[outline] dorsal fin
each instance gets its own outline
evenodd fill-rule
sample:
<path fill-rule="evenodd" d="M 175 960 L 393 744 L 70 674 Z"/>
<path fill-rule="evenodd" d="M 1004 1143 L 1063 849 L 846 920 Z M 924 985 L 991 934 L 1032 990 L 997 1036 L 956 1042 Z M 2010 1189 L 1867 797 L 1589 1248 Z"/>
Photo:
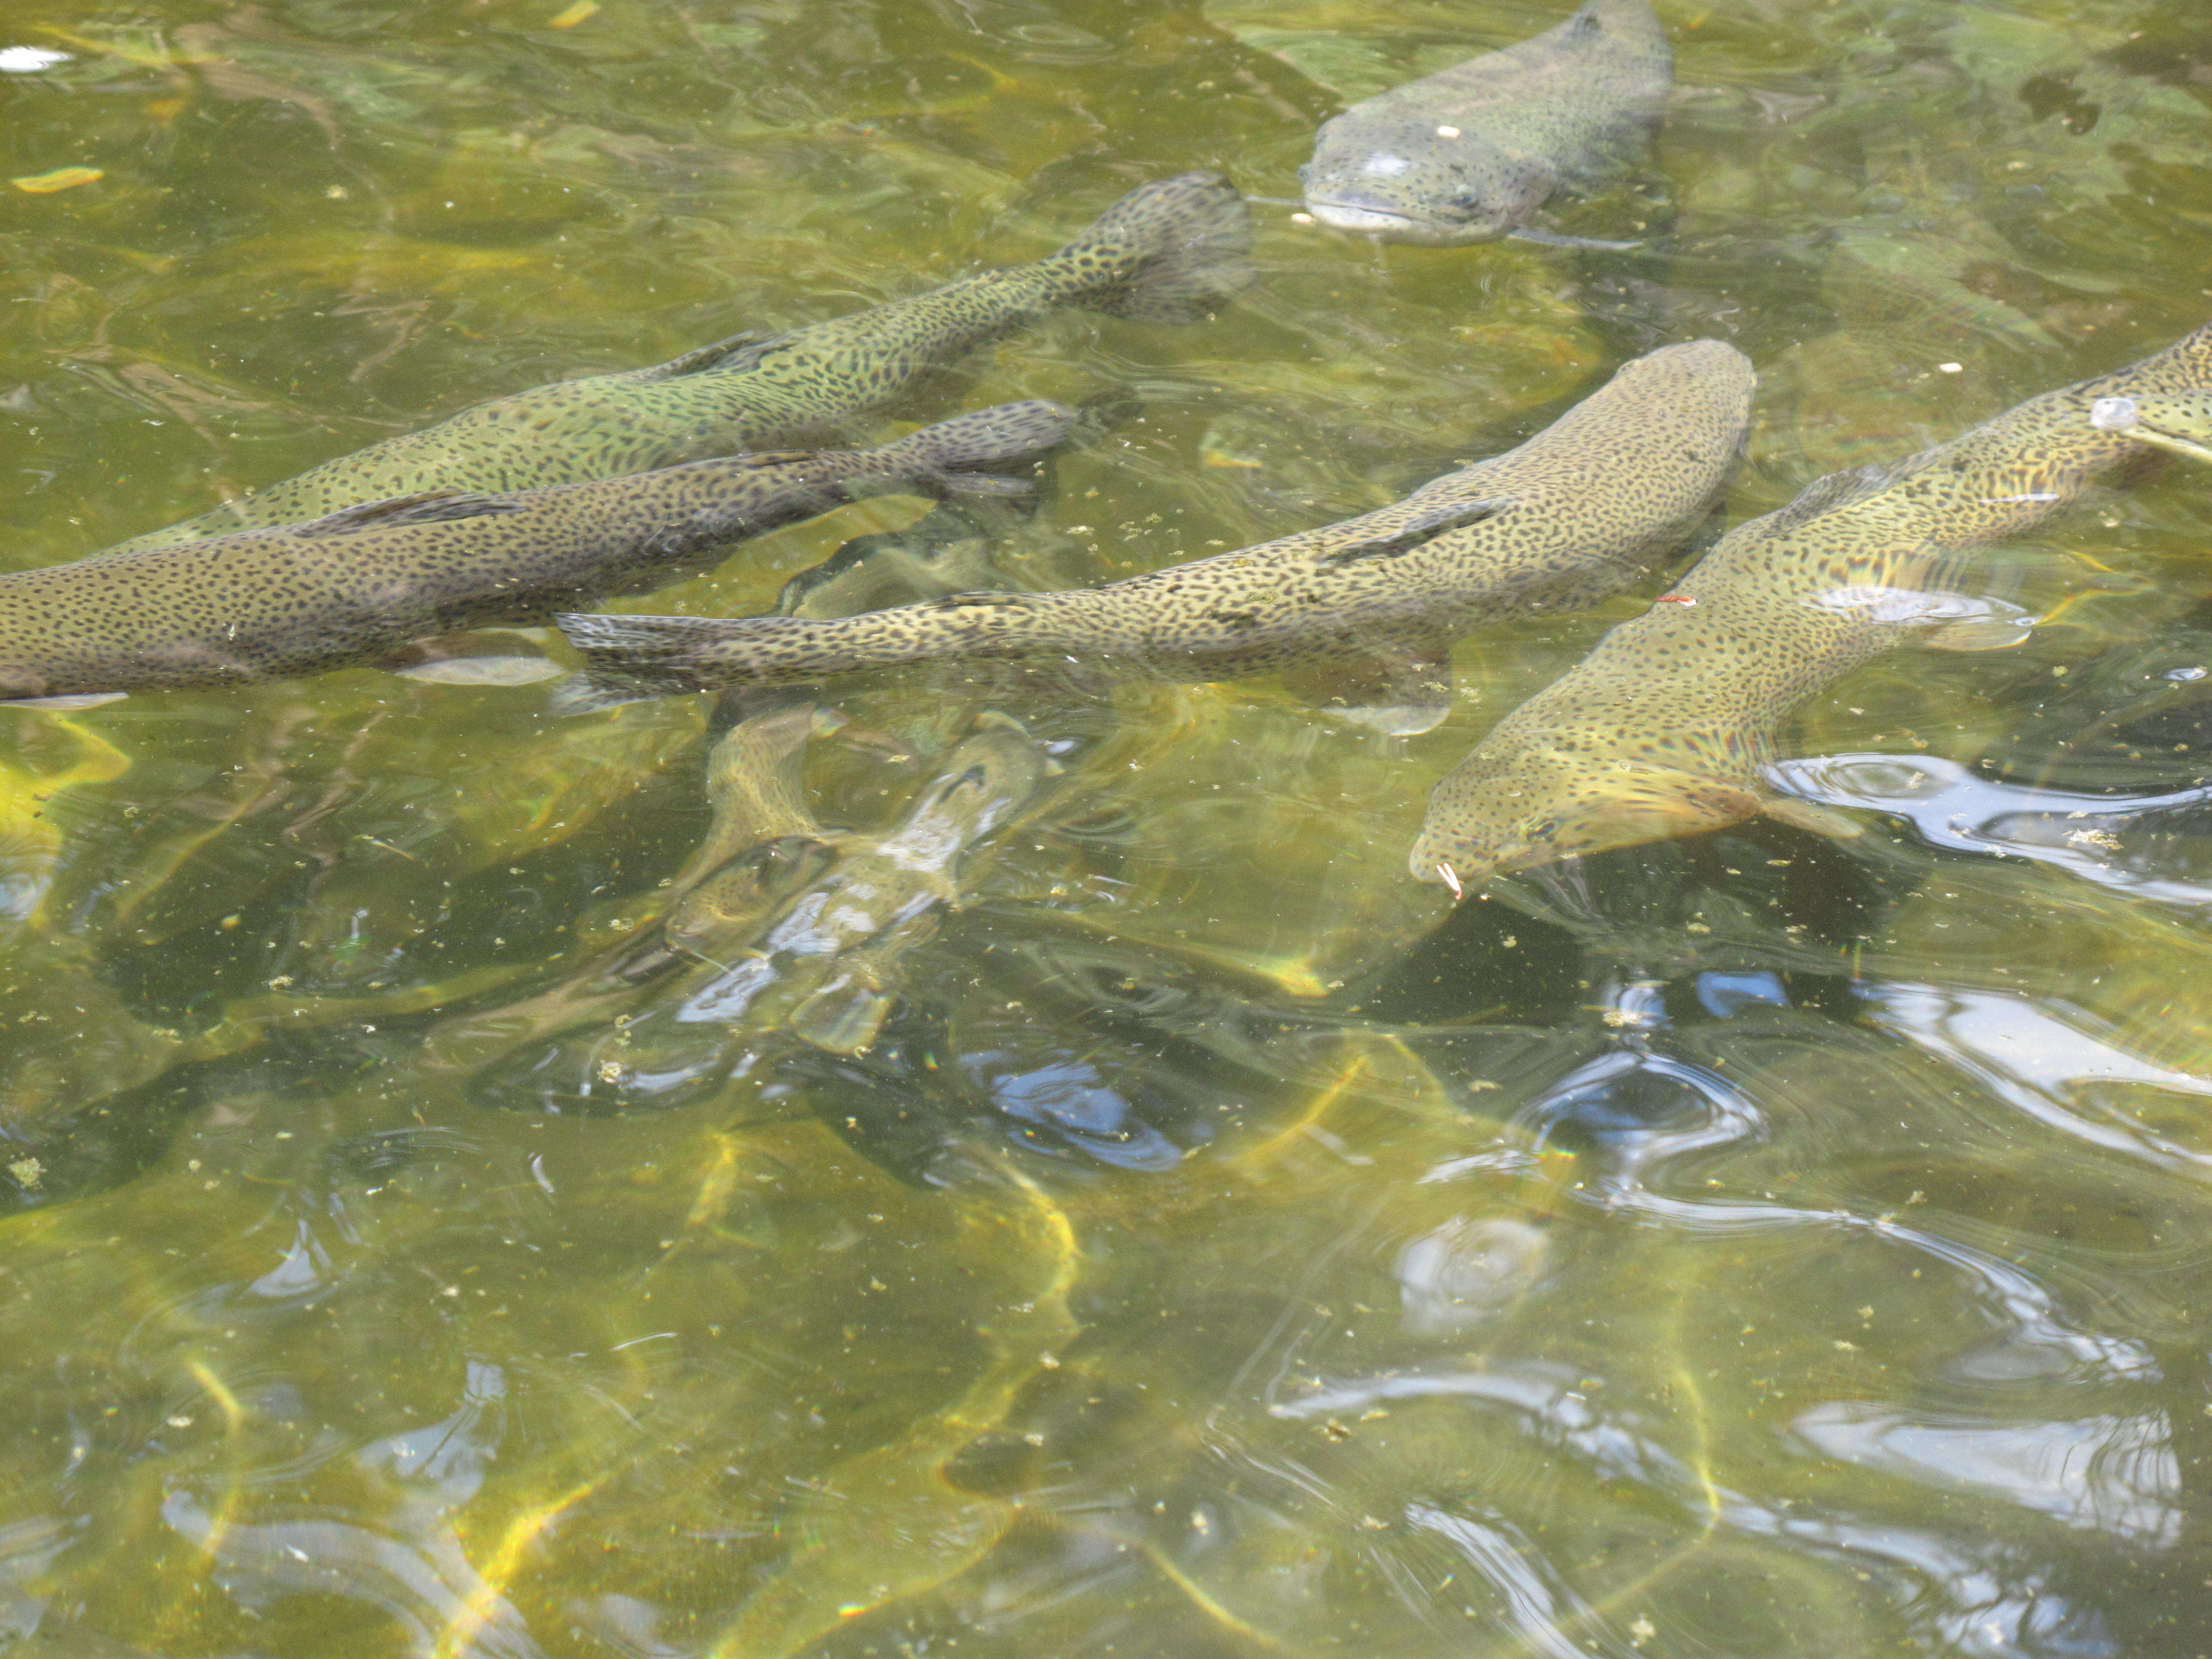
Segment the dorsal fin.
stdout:
<path fill-rule="evenodd" d="M 951 594 L 916 603 L 915 609 L 933 611 L 944 611 L 984 607 L 1018 607 L 1035 602 L 1032 595 L 1019 592 L 983 591 Z"/>
<path fill-rule="evenodd" d="M 1316 556 L 1317 562 L 1340 564 L 1360 559 L 1394 557 L 1407 553 L 1448 532 L 1486 521 L 1516 504 L 1510 497 L 1449 503 L 1435 507 L 1386 534 L 1335 546 Z"/>
<path fill-rule="evenodd" d="M 292 528 L 292 534 L 301 536 L 329 535 L 362 530 L 510 514 L 526 510 L 526 503 L 514 496 L 438 489 L 359 504 Z"/>
<path fill-rule="evenodd" d="M 766 346 L 784 337 L 748 330 L 690 351 L 666 362 L 637 372 L 638 378 L 654 380 L 672 379 L 715 369 L 732 369 L 747 367 Z"/>
<path fill-rule="evenodd" d="M 1935 452 L 1923 452 L 1896 460 L 1874 464 L 1824 476 L 1807 486 L 1798 495 L 1768 517 L 1773 529 L 1779 531 L 1872 497 L 1929 465 Z"/>

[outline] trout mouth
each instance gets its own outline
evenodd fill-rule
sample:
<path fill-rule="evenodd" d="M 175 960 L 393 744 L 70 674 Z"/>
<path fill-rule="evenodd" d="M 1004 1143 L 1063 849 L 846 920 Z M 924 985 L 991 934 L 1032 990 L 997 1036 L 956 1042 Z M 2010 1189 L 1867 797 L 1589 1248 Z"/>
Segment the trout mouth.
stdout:
<path fill-rule="evenodd" d="M 1379 232 L 1403 232 L 1424 228 L 1421 222 L 1404 214 L 1360 203 L 1309 196 L 1305 204 L 1317 219 L 1335 228 L 1358 231 Z"/>
<path fill-rule="evenodd" d="M 1386 236 L 1395 240 L 1444 246 L 1492 239 L 1496 233 L 1474 222 L 1419 216 L 1370 203 L 1309 195 L 1305 204 L 1316 219 L 1335 228 L 1370 235 Z"/>

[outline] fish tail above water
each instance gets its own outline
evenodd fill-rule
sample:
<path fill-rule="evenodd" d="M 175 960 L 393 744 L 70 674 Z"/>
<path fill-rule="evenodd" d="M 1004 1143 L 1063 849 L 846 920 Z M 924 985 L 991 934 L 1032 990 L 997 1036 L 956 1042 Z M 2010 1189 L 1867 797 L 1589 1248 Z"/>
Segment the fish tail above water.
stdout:
<path fill-rule="evenodd" d="M 950 494 L 1021 495 L 1033 491 L 1035 480 L 1011 473 L 1069 441 L 1080 418 L 1075 409 L 1050 400 L 1031 399 L 976 410 L 933 424 L 866 453 L 871 477 L 915 480 Z"/>
<path fill-rule="evenodd" d="M 1196 172 L 1143 185 L 1116 202 L 1086 231 L 1041 264 L 1069 284 L 1071 302 L 1111 314 L 1147 321 L 1179 323 L 1202 320 L 1249 282 L 1250 216 L 1244 199 L 1225 179 L 1209 172 Z"/>

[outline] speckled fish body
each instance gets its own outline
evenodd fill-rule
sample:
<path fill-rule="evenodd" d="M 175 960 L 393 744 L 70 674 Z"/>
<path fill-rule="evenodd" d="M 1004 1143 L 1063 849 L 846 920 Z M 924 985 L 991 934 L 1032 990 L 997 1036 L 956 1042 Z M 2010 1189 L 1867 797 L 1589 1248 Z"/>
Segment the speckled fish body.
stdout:
<path fill-rule="evenodd" d="M 873 450 L 729 457 L 623 477 L 498 496 L 432 494 L 356 507 L 312 523 L 254 531 L 0 576 L 0 698 L 35 699 L 240 683 L 380 660 L 422 636 L 495 623 L 538 623 L 580 599 L 646 590 L 718 561 L 734 543 L 866 495 L 1022 489 L 991 470 L 1028 459 L 1062 441 L 1076 416 L 1066 406 L 1036 400 L 973 412 Z"/>
<path fill-rule="evenodd" d="M 1899 462 L 1819 480 L 1785 508 L 1735 528 L 1645 614 L 1613 629 L 1582 664 L 1505 718 L 1437 788 L 1410 862 L 1423 879 L 1462 881 L 1600 850 L 1723 828 L 1761 814 L 1832 834 L 1853 833 L 1850 819 L 1776 793 L 1765 777 L 1791 711 L 1855 667 L 1907 642 L 1968 651 L 2018 643 L 2025 628 L 1947 602 L 1962 552 L 2027 531 L 2060 512 L 2093 483 L 2156 453 L 2142 435 L 2100 425 L 2092 416 L 2103 400 L 2191 393 L 2212 383 L 2212 326 L 2139 363 L 2034 398 L 1942 446 Z"/>
<path fill-rule="evenodd" d="M 1323 124 L 1303 180 L 1307 207 L 1322 222 L 1388 240 L 1448 246 L 1488 240 L 1515 231 L 1559 189 L 1595 182 L 1631 165 L 1642 154 L 1672 87 L 1672 52 L 1647 0 L 1589 0 L 1567 21 L 1540 35 L 1368 99 Z"/>
<path fill-rule="evenodd" d="M 192 519 L 117 545 L 110 556 L 249 528 L 302 522 L 365 501 L 441 489 L 495 493 L 535 489 L 663 468 L 702 458 L 806 443 L 895 402 L 932 371 L 1060 309 L 1072 307 L 1158 322 L 1200 319 L 1245 281 L 1249 213 L 1237 191 L 1215 174 L 1198 173 L 1146 185 L 1121 198 L 1077 240 L 1038 262 L 967 278 L 919 296 L 764 338 L 743 335 L 649 368 L 553 383 L 473 407 L 437 425 L 373 445 Z"/>
<path fill-rule="evenodd" d="M 1740 453 L 1755 380 L 1747 359 L 1724 343 L 1705 341 L 1664 349 L 1626 365 L 1607 385 L 1516 449 L 1436 480 L 1395 505 L 1353 520 L 1094 588 L 967 595 L 835 620 L 563 616 L 561 626 L 593 668 L 591 680 L 569 690 L 569 702 L 730 684 L 791 682 L 933 658 L 1091 657 L 1187 681 L 1346 663 L 1383 665 L 1411 702 L 1434 701 L 1449 641 L 1477 625 L 1587 605 L 1629 584 L 1704 520 Z"/>
<path fill-rule="evenodd" d="M 2104 431 L 2118 433 L 2198 462 L 2212 464 L 2212 388 L 2198 388 L 2175 393 L 2143 392 L 2137 396 L 2112 397 L 2098 400 L 2090 411 L 2091 423 Z"/>

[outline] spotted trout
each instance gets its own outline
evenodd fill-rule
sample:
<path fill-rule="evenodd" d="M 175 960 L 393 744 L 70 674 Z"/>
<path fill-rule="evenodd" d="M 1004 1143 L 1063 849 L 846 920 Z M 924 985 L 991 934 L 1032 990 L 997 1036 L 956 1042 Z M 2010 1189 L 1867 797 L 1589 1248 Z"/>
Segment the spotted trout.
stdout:
<path fill-rule="evenodd" d="M 2116 396 L 2098 400 L 2090 411 L 2091 423 L 2101 430 L 2122 434 L 2154 447 L 2203 463 L 2212 463 L 2212 387 L 2177 393 L 2145 392 L 2136 396 Z"/>
<path fill-rule="evenodd" d="M 1028 486 L 997 472 L 1060 443 L 1077 418 L 1065 405 L 1033 400 L 972 412 L 872 450 L 740 455 L 590 483 L 494 496 L 436 491 L 349 508 L 323 519 L 0 575 L 0 698 L 27 700 L 235 684 L 382 660 L 423 636 L 496 623 L 539 623 L 582 599 L 646 590 L 716 563 L 735 543 L 872 494 L 1018 493 Z"/>
<path fill-rule="evenodd" d="M 1613 629 L 1582 664 L 1506 717 L 1436 789 L 1410 863 L 1417 877 L 1451 884 L 1601 850 L 1717 830 L 1761 814 L 1830 835 L 1857 833 L 1847 816 L 1778 793 L 1768 778 L 1790 713 L 1851 670 L 1908 641 L 1957 650 L 2000 648 L 2027 637 L 2021 623 L 1974 614 L 1952 589 L 1978 562 L 1961 556 L 2044 523 L 2096 482 L 2157 453 L 2139 415 L 2212 384 L 2212 325 L 2133 366 L 2035 398 L 1945 444 L 1895 463 L 1829 476 L 1780 510 L 1734 529 L 1645 614 Z M 2118 428 L 2112 399 L 2132 400 L 2137 412 Z"/>
<path fill-rule="evenodd" d="M 1755 380 L 1748 361 L 1725 343 L 1704 341 L 1666 348 L 1625 365 L 1607 385 L 1519 447 L 1436 480 L 1395 504 L 1349 520 L 1096 587 L 962 595 L 839 619 L 562 616 L 559 625 L 591 665 L 588 678 L 565 690 L 568 706 L 721 685 L 784 683 L 924 659 L 1089 657 L 1185 681 L 1294 669 L 1380 670 L 1372 722 L 1400 732 L 1429 729 L 1449 704 L 1449 644 L 1477 625 L 1589 605 L 1633 581 L 1704 520 L 1725 484 L 1742 445 Z"/>
<path fill-rule="evenodd" d="M 1558 190 L 1594 184 L 1629 167 L 1641 155 L 1672 87 L 1672 52 L 1647 0 L 1589 0 L 1567 21 L 1540 35 L 1379 94 L 1328 120 L 1320 130 L 1312 161 L 1301 172 L 1306 205 L 1324 223 L 1391 241 L 1455 246 L 1511 234 L 1564 242 L 1525 223 Z"/>
<path fill-rule="evenodd" d="M 443 489 L 491 493 L 536 489 L 666 467 L 703 458 L 811 442 L 854 418 L 891 405 L 930 372 L 1066 307 L 1165 323 L 1200 319 L 1248 279 L 1249 210 L 1237 191 L 1216 174 L 1195 173 L 1143 185 L 1121 199 L 1077 240 L 1034 264 L 979 274 L 919 296 L 769 337 L 739 335 L 653 368 L 552 383 L 476 406 L 436 425 L 370 446 L 198 516 L 106 550 L 118 555 L 247 528 L 304 522 L 362 502 Z"/>

